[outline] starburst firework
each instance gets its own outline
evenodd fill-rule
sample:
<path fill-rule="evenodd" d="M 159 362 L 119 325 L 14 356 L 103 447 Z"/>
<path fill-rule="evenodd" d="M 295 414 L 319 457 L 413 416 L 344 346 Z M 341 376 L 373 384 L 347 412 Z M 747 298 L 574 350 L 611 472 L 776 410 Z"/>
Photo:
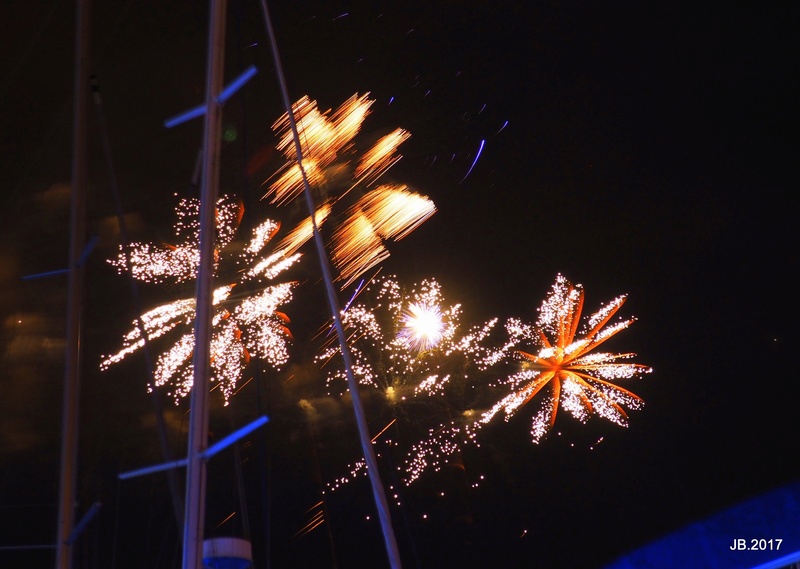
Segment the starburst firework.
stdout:
<path fill-rule="evenodd" d="M 212 381 L 217 382 L 227 403 L 253 353 L 274 367 L 280 367 L 288 358 L 287 342 L 291 337 L 287 328 L 288 318 L 279 308 L 291 301 L 294 282 L 273 283 L 274 279 L 300 259 L 297 249 L 311 236 L 308 219 L 290 233 L 268 255 L 264 250 L 279 231 L 279 223 L 267 219 L 253 229 L 251 238 L 232 260 L 248 268 L 238 270 L 237 282 L 216 288 L 212 302 L 213 306 L 211 351 Z M 195 298 L 184 298 L 159 306 L 139 316 L 148 340 L 178 336 L 173 344 L 157 357 L 152 388 L 171 385 L 169 394 L 177 401 L 190 393 L 193 379 L 192 356 L 194 349 L 194 332 Z M 199 260 L 198 242 L 199 232 L 198 224 L 199 200 L 183 199 L 177 206 L 176 236 L 182 240 L 179 245 L 160 245 L 149 243 L 132 243 L 131 272 L 134 279 L 149 283 L 183 283 L 195 277 Z M 233 240 L 244 210 L 230 198 L 221 198 L 218 203 L 216 218 L 217 233 L 216 268 L 218 270 L 225 249 Z M 104 358 L 100 368 L 105 369 L 143 347 L 146 342 L 138 325 L 124 336 L 122 350 Z M 242 297 L 233 297 L 234 286 L 246 284 L 254 292 Z M 109 262 L 125 273 L 127 265 L 124 254 L 117 257 Z M 328 214 L 323 208 L 316 216 L 322 219 Z"/>
<path fill-rule="evenodd" d="M 438 470 L 467 444 L 478 444 L 479 431 L 502 411 L 507 420 L 549 385 L 551 390 L 534 417 L 531 431 L 532 439 L 537 444 L 553 425 L 559 404 L 584 423 L 593 413 L 621 425 L 627 425 L 627 415 L 622 406 L 637 410 L 644 404 L 639 397 L 611 382 L 633 378 L 652 371 L 648 366 L 627 362 L 636 354 L 628 353 L 594 353 L 594 349 L 619 332 L 627 328 L 634 322 L 633 318 L 607 325 L 626 300 L 625 296 L 618 297 L 589 317 L 582 332 L 578 334 L 584 299 L 583 288 L 558 275 L 555 283 L 540 309 L 537 324 L 526 324 L 518 319 L 511 319 L 506 323 L 507 338 L 504 344 L 483 361 L 485 366 L 492 366 L 516 352 L 523 368 L 500 381 L 501 385 L 512 391 L 482 413 L 467 409 L 461 417 L 430 429 L 427 438 L 413 445 L 405 460 L 406 482 L 410 484 L 428 470 Z"/>
<path fill-rule="evenodd" d="M 439 305 L 422 303 L 410 303 L 402 318 L 403 328 L 399 334 L 411 349 L 418 351 L 428 350 L 436 346 L 442 340 L 445 325 Z"/>
<path fill-rule="evenodd" d="M 526 341 L 539 348 L 536 352 L 517 350 L 522 362 L 522 369 L 506 378 L 502 383 L 511 389 L 511 393 L 504 397 L 482 415 L 476 425 L 487 423 L 502 411 L 509 418 L 546 388 L 549 393 L 541 399 L 541 404 L 533 419 L 531 433 L 534 442 L 539 442 L 554 423 L 559 405 L 584 423 L 593 413 L 623 426 L 627 426 L 627 415 L 623 408 L 640 409 L 643 403 L 638 396 L 611 382 L 638 377 L 652 370 L 647 366 L 629 362 L 636 354 L 629 353 L 593 352 L 596 348 L 634 322 L 633 317 L 606 326 L 626 300 L 626 296 L 619 296 L 589 317 L 582 332 L 578 333 L 584 301 L 583 286 L 575 285 L 559 274 L 555 283 L 539 311 L 539 317 L 535 326 L 527 326 L 516 320 L 510 320 L 507 326 L 512 344 Z"/>

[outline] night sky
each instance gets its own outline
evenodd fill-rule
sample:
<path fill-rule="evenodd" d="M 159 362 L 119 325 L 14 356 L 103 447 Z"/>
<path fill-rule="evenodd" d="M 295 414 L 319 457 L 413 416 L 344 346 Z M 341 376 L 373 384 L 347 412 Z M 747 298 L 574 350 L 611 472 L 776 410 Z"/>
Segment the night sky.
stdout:
<path fill-rule="evenodd" d="M 627 386 L 647 402 L 624 429 L 599 418 L 582 425 L 563 412 L 542 444 L 530 443 L 528 412 L 484 428 L 482 446 L 463 451 L 463 469 L 453 467 L 400 489 L 402 506 L 392 508 L 393 521 L 405 567 L 600 567 L 633 548 L 752 496 L 797 480 L 797 407 L 800 383 L 788 360 L 795 335 L 797 250 L 789 236 L 797 186 L 800 9 L 697 2 L 613 2 L 591 7 L 579 2 L 356 2 L 286 2 L 270 6 L 292 100 L 306 94 L 327 110 L 355 93 L 370 92 L 376 102 L 360 136 L 371 141 L 399 126 L 413 133 L 388 177 L 432 198 L 439 211 L 413 234 L 390 246 L 382 271 L 408 283 L 436 277 L 469 324 L 515 316 L 532 322 L 557 273 L 585 286 L 587 312 L 623 293 L 630 295 L 620 314 L 638 321 L 608 344 L 613 351 L 635 352 L 654 372 Z M 100 356 L 116 351 L 134 315 L 127 281 L 106 263 L 120 243 L 100 140 L 108 135 L 128 221 L 137 240 L 169 240 L 176 197 L 192 196 L 191 177 L 203 130 L 200 120 L 167 130 L 162 121 L 204 100 L 207 8 L 197 2 L 105 2 L 93 12 L 92 62 L 103 94 L 104 134 L 90 108 L 89 230 L 101 238 L 87 265 L 84 319 L 79 511 L 100 500 L 104 506 L 76 549 L 77 567 L 176 567 L 180 561 L 180 542 L 163 475 L 119 483 L 117 473 L 162 460 L 141 356 L 100 373 Z M 0 184 L 0 317 L 0 546 L 52 543 L 56 524 L 66 277 L 21 281 L 22 276 L 66 267 L 68 237 L 74 14 L 72 2 L 10 0 L 0 6 Z M 221 436 L 265 411 L 273 420 L 240 448 L 243 493 L 238 490 L 233 450 L 214 458 L 209 471 L 208 535 L 252 535 L 257 567 L 387 567 L 370 491 L 364 477 L 325 498 L 326 523 L 306 535 L 296 535 L 314 515 L 325 483 L 343 474 L 360 453 L 347 401 L 325 398 L 324 378 L 312 362 L 327 315 L 314 255 L 310 248 L 295 277 L 302 283 L 286 311 L 292 321 L 292 358 L 283 371 L 249 370 L 252 381 L 224 409 L 214 397 L 212 437 Z M 237 0 L 228 3 L 226 80 L 253 63 L 260 73 L 225 107 L 221 191 L 238 196 L 246 205 L 245 224 L 284 214 L 263 201 L 261 184 L 282 164 L 270 125 L 283 111 L 259 4 Z M 166 401 L 166 416 L 173 453 L 184 453 L 188 401 L 177 407 Z M 52 567 L 52 552 L 0 552 L 0 567 Z M 144 286 L 146 306 L 185 296 L 191 287 Z M 297 403 L 314 400 L 320 415 L 311 422 Z M 782 536 L 800 549 L 800 536 Z"/>

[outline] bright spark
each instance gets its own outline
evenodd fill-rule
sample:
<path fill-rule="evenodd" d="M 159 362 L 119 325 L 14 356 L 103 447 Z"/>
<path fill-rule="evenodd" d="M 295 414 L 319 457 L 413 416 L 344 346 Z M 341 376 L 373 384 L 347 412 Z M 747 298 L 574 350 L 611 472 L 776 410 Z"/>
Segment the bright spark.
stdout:
<path fill-rule="evenodd" d="M 431 349 L 441 341 L 445 325 L 442 319 L 442 314 L 438 306 L 424 304 L 410 303 L 403 317 L 403 329 L 400 334 L 413 350 L 420 351 Z"/>

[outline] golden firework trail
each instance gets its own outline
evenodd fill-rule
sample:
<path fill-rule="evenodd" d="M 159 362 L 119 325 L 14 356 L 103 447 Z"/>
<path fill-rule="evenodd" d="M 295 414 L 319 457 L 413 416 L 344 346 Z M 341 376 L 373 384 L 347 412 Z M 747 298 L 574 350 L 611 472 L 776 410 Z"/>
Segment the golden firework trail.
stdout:
<path fill-rule="evenodd" d="M 336 177 L 346 170 L 353 170 L 337 197 L 330 198 L 326 206 L 330 207 L 354 188 L 361 187 L 364 194 L 344 212 L 344 218 L 334 230 L 331 243 L 331 258 L 339 273 L 338 280 L 343 281 L 342 289 L 348 286 L 358 277 L 390 256 L 384 242 L 402 239 L 435 213 L 436 208 L 430 199 L 412 191 L 405 186 L 388 184 L 372 187 L 402 156 L 396 150 L 411 136 L 406 130 L 398 129 L 383 137 L 363 152 L 355 168 L 348 166 L 356 137 L 374 102 L 368 95 L 354 94 L 335 111 L 320 111 L 316 102 L 305 96 L 293 105 L 293 112 L 300 136 L 303 155 L 302 165 L 296 161 L 288 115 L 284 114 L 273 126 L 279 140 L 277 148 L 284 153 L 288 161 L 268 188 L 265 197 L 278 206 L 289 203 L 300 195 L 304 189 L 303 172 L 311 187 L 330 189 Z"/>

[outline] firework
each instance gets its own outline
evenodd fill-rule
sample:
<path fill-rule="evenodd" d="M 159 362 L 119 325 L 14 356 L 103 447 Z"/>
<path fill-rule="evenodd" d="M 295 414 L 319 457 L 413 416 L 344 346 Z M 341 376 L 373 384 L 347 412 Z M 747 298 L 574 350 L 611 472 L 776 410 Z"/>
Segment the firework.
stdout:
<path fill-rule="evenodd" d="M 328 116 L 329 112 L 320 112 L 316 102 L 304 96 L 292 106 L 298 132 L 300 136 L 303 159 L 302 166 L 312 186 L 320 185 L 327 179 L 324 171 L 352 141 L 360 130 L 363 121 L 369 113 L 369 109 L 374 101 L 368 99 L 368 94 L 359 96 L 356 94 L 342 104 L 332 116 Z M 283 174 L 271 184 L 266 195 L 272 203 L 281 204 L 287 203 L 301 194 L 304 188 L 300 167 L 296 160 L 296 151 L 293 141 L 293 137 L 287 113 L 272 125 L 279 137 L 277 148 L 282 151 L 289 161 Z"/>
<path fill-rule="evenodd" d="M 348 286 L 359 276 L 389 256 L 383 241 L 393 238 L 398 240 L 407 235 L 434 213 L 437 209 L 429 199 L 409 191 L 403 186 L 381 186 L 362 197 L 348 212 L 348 218 L 334 231 L 332 260 L 339 270 L 339 279 L 345 281 L 344 287 Z"/>
<path fill-rule="evenodd" d="M 199 265 L 200 256 L 198 239 L 200 202 L 196 199 L 181 199 L 176 209 L 177 219 L 174 230 L 176 244 L 157 245 L 149 243 L 132 243 L 129 248 L 131 259 L 131 270 L 134 278 L 141 281 L 156 283 L 174 282 L 179 283 L 194 279 Z M 218 200 L 216 210 L 217 231 L 216 240 L 218 249 L 225 248 L 232 240 L 242 214 L 242 207 L 231 199 L 224 197 Z M 117 258 L 109 261 L 121 273 L 127 271 L 126 258 L 121 250 Z M 215 259 L 219 257 L 217 249 Z"/>
<path fill-rule="evenodd" d="M 397 152 L 398 146 L 410 138 L 410 133 L 402 129 L 396 129 L 396 130 L 382 138 L 370 149 L 365 152 L 354 173 L 354 177 L 358 180 L 370 183 L 379 177 L 399 160 L 401 157 Z"/>
<path fill-rule="evenodd" d="M 399 335 L 404 338 L 410 349 L 418 351 L 428 350 L 436 346 L 441 340 L 443 336 L 444 326 L 443 316 L 439 307 L 435 304 L 431 305 L 423 303 L 410 303 L 402 318 L 403 328 Z"/>
<path fill-rule="evenodd" d="M 212 303 L 213 307 L 211 352 L 212 380 L 218 384 L 227 403 L 253 353 L 275 368 L 279 367 L 288 360 L 288 317 L 278 309 L 292 300 L 293 282 L 273 283 L 274 279 L 299 260 L 300 256 L 296 251 L 310 236 L 307 220 L 287 235 L 275 251 L 265 254 L 267 246 L 279 231 L 279 223 L 268 219 L 253 229 L 251 237 L 239 254 L 229 260 L 248 267 L 237 271 L 238 282 L 219 287 L 214 292 Z M 185 298 L 161 305 L 140 316 L 148 340 L 178 336 L 172 345 L 159 355 L 156 362 L 152 388 L 170 385 L 170 394 L 177 402 L 191 392 L 193 374 L 191 360 L 194 348 L 193 324 L 195 311 L 195 298 Z M 182 242 L 178 245 L 158 245 L 150 243 L 134 243 L 130 274 L 138 280 L 150 283 L 183 283 L 195 276 L 198 262 L 198 224 L 199 200 L 185 199 L 180 201 L 176 210 L 178 219 L 175 232 Z M 217 210 L 217 250 L 215 254 L 217 273 L 227 245 L 233 241 L 244 209 L 228 198 L 221 198 Z M 143 347 L 145 342 L 139 327 L 135 327 L 123 337 L 123 347 L 115 354 L 106 356 L 101 363 L 101 369 L 106 369 Z M 257 292 L 241 298 L 233 296 L 236 284 L 246 284 Z M 121 252 L 119 258 L 109 261 L 122 273 L 127 266 Z"/>
<path fill-rule="evenodd" d="M 638 377 L 651 371 L 649 367 L 627 361 L 636 355 L 631 353 L 593 352 L 596 348 L 634 322 L 633 318 L 607 325 L 626 300 L 626 296 L 619 296 L 589 317 L 582 332 L 578 333 L 584 301 L 584 289 L 559 275 L 539 311 L 539 317 L 535 326 L 526 326 L 513 319 L 506 325 L 513 342 L 526 341 L 539 348 L 537 352 L 518 350 L 522 365 L 521 370 L 508 376 L 503 382 L 511 391 L 481 416 L 477 424 L 486 424 L 502 411 L 507 419 L 545 390 L 547 394 L 541 398 L 540 405 L 532 421 L 531 435 L 534 442 L 539 442 L 554 423 L 559 405 L 583 423 L 592 415 L 597 415 L 623 426 L 627 426 L 627 415 L 623 408 L 640 409 L 643 403 L 639 397 L 611 382 Z"/>
<path fill-rule="evenodd" d="M 279 139 L 277 147 L 289 159 L 269 187 L 265 197 L 277 205 L 286 204 L 300 195 L 304 188 L 303 173 L 311 187 L 323 188 L 328 192 L 336 185 L 333 181 L 342 182 L 341 173 L 353 170 L 340 185 L 340 195 L 330 198 L 325 207 L 331 207 L 357 186 L 363 191 L 361 197 L 344 212 L 342 221 L 334 231 L 331 244 L 333 261 L 344 289 L 363 273 L 386 259 L 390 255 L 384 244 L 389 239 L 398 240 L 409 234 L 437 210 L 431 200 L 400 185 L 371 186 L 401 159 L 397 148 L 411 136 L 404 129 L 396 129 L 365 150 L 354 169 L 349 166 L 351 150 L 374 101 L 363 95 L 355 94 L 335 111 L 320 111 L 316 102 L 304 97 L 294 104 L 292 110 L 300 137 L 303 156 L 302 165 L 297 162 L 288 116 L 284 114 L 273 126 Z"/>
<path fill-rule="evenodd" d="M 485 344 L 497 321 L 493 319 L 481 326 L 472 327 L 464 333 L 460 323 L 461 309 L 459 304 L 446 306 L 439 283 L 434 280 L 425 280 L 405 291 L 393 276 L 374 280 L 361 295 L 341 316 L 349 337 L 354 372 L 360 384 L 378 389 L 383 392 L 388 402 L 395 404 L 421 396 L 428 398 L 441 394 L 456 377 L 463 388 L 472 370 L 482 370 L 497 357 L 495 350 Z M 331 360 L 340 358 L 339 346 L 327 346 L 317 359 L 325 365 L 332 366 Z M 344 375 L 342 369 L 332 368 L 328 374 L 328 385 L 343 384 Z"/>
<path fill-rule="evenodd" d="M 507 339 L 503 345 L 487 354 L 481 364 L 491 369 L 514 353 L 518 355 L 517 370 L 499 382 L 511 392 L 484 412 L 466 409 L 461 417 L 429 430 L 427 437 L 413 446 L 404 461 L 405 480 L 409 485 L 427 471 L 437 471 L 467 444 L 479 444 L 479 431 L 502 411 L 507 420 L 549 386 L 549 393 L 541 399 L 540 406 L 533 418 L 531 431 L 532 441 L 538 443 L 554 424 L 559 404 L 583 423 L 593 414 L 627 427 L 627 415 L 623 408 L 640 409 L 644 403 L 639 397 L 611 382 L 638 377 L 651 371 L 649 367 L 628 361 L 636 354 L 593 352 L 598 346 L 633 323 L 633 318 L 608 324 L 627 298 L 620 295 L 589 317 L 580 333 L 579 329 L 584 299 L 584 289 L 559 275 L 539 311 L 539 318 L 535 324 L 527 324 L 518 319 L 510 319 L 506 325 Z M 535 349 L 520 350 L 521 346 L 530 346 Z"/>
<path fill-rule="evenodd" d="M 426 437 L 411 448 L 401 469 L 406 483 L 410 484 L 426 470 L 436 470 L 473 435 L 468 428 L 474 421 L 474 413 L 462 410 L 474 396 L 473 387 L 481 383 L 477 378 L 484 375 L 491 366 L 508 358 L 500 352 L 508 346 L 496 347 L 492 345 L 497 319 L 466 329 L 461 323 L 461 307 L 457 304 L 448 305 L 438 282 L 430 278 L 405 290 L 393 276 L 373 280 L 341 315 L 348 334 L 354 374 L 361 385 L 379 390 L 395 418 L 404 418 L 396 427 L 408 432 L 419 432 L 419 415 L 430 425 L 444 419 L 444 424 L 430 429 Z M 328 384 L 332 387 L 345 385 L 338 346 L 328 345 L 317 358 L 328 370 Z M 350 474 L 327 485 L 331 492 L 364 471 L 363 461 L 350 465 Z"/>

